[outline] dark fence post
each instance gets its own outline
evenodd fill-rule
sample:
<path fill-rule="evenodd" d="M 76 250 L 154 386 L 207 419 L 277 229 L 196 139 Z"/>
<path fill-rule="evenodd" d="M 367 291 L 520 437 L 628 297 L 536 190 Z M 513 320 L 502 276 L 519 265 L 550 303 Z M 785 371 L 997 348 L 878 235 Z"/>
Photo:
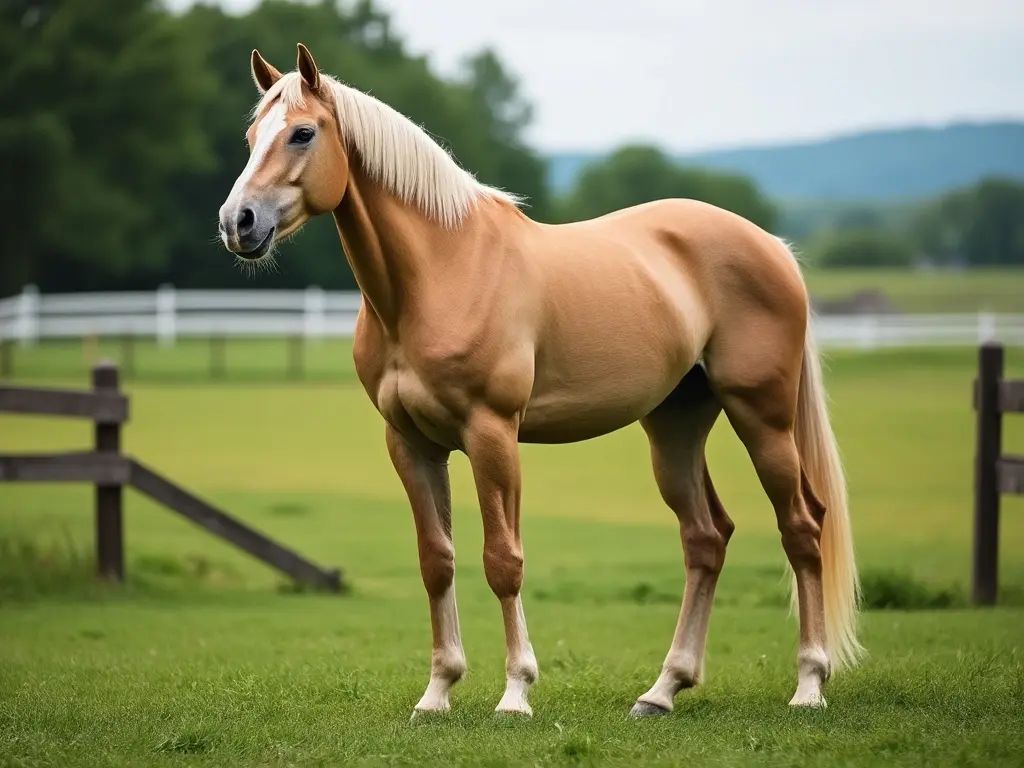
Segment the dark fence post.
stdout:
<path fill-rule="evenodd" d="M 976 605 L 992 605 L 996 603 L 998 584 L 998 536 L 1000 497 L 998 466 L 1000 460 L 1002 436 L 1002 417 L 1000 409 L 1000 386 L 1004 370 L 1004 348 L 996 342 L 987 342 L 980 347 L 976 397 L 977 424 L 975 466 L 974 535 L 972 577 L 972 602 Z"/>
<path fill-rule="evenodd" d="M 123 530 L 123 485 L 96 484 L 96 525 L 97 569 L 99 576 L 123 582 L 124 574 Z M 97 420 L 95 424 L 95 449 L 97 453 L 119 454 L 121 446 L 121 423 L 107 423 Z M 109 361 L 101 361 L 92 368 L 93 389 L 98 393 L 117 393 L 119 389 L 119 372 L 117 367 Z"/>

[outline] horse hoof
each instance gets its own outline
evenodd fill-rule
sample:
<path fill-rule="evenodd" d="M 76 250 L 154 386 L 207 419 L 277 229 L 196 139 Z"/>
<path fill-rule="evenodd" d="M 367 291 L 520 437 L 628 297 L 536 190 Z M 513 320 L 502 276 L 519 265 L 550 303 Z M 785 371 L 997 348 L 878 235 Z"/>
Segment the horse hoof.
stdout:
<path fill-rule="evenodd" d="M 632 708 L 628 717 L 635 719 L 668 715 L 670 710 L 655 704 L 641 701 L 637 701 Z"/>
<path fill-rule="evenodd" d="M 532 709 L 527 705 L 525 709 L 499 708 L 495 710 L 495 717 L 508 717 L 512 718 L 519 717 L 526 719 L 532 718 Z"/>
<path fill-rule="evenodd" d="M 410 722 L 415 723 L 424 723 L 431 722 L 442 719 L 447 714 L 449 710 L 444 710 L 414 709 L 411 714 L 410 718 Z"/>
<path fill-rule="evenodd" d="M 796 694 L 789 703 L 790 706 L 796 708 L 808 708 L 806 709 L 816 708 L 825 709 L 827 705 L 825 698 L 820 692 L 814 692 L 810 694 Z"/>

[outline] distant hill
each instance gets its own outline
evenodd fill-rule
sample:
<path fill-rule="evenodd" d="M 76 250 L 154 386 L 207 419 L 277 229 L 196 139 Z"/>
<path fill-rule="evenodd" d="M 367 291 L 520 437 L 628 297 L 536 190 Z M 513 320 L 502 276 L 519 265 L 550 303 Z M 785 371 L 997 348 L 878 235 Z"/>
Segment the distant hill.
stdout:
<path fill-rule="evenodd" d="M 940 128 L 914 128 L 863 132 L 816 142 L 711 152 L 675 156 L 682 163 L 739 173 L 752 177 L 763 191 L 775 199 L 862 200 L 927 197 L 972 183 L 984 176 L 997 174 L 1024 179 L 1024 122 L 956 124 Z M 549 157 L 549 180 L 559 193 L 568 189 L 585 163 L 600 158 L 598 153 L 562 153 Z"/>

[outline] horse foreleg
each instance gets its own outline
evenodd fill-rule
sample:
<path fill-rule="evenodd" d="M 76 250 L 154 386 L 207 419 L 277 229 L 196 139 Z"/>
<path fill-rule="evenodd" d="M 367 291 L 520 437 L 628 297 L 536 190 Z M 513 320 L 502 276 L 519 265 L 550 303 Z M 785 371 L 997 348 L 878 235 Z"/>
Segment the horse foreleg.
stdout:
<path fill-rule="evenodd" d="M 477 412 L 469 422 L 464 438 L 465 450 L 471 464 L 483 519 L 484 543 L 483 561 L 488 584 L 501 603 L 507 646 L 506 670 L 507 680 L 505 693 L 496 708 L 498 712 L 533 714 L 528 701 L 528 690 L 538 677 L 537 663 L 528 635 L 520 593 L 523 580 L 523 553 L 519 527 L 521 484 L 517 421 L 489 412 Z"/>
<path fill-rule="evenodd" d="M 414 708 L 414 713 L 426 711 L 438 712 L 450 710 L 449 694 L 452 688 L 465 672 L 466 661 L 461 639 L 454 585 L 454 551 L 451 528 L 451 505 L 447 459 L 448 453 L 440 449 L 428 456 L 421 450 L 416 450 L 388 425 L 387 430 L 387 446 L 394 466 L 406 490 L 414 516 L 422 580 L 429 598 L 433 643 L 430 679 L 425 692 Z"/>

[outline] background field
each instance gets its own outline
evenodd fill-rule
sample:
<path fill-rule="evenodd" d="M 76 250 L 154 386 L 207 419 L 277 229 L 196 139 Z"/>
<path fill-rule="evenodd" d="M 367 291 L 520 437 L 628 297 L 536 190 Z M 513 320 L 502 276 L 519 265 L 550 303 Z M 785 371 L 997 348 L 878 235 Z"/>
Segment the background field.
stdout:
<path fill-rule="evenodd" d="M 829 269 L 807 270 L 806 277 L 811 293 L 815 298 L 830 299 L 842 298 L 860 290 L 875 289 L 883 291 L 898 311 L 910 313 L 950 313 L 986 311 L 1012 313 L 1024 313 L 1024 269 L 973 269 L 969 271 L 884 269 Z"/>
<path fill-rule="evenodd" d="M 491 712 L 504 684 L 501 618 L 482 574 L 480 525 L 467 462 L 460 454 L 452 462 L 459 600 L 471 673 L 458 689 L 452 719 L 413 728 L 407 717 L 426 680 L 431 644 L 410 516 L 385 452 L 380 419 L 356 384 L 237 383 L 179 386 L 134 383 L 126 450 L 317 561 L 342 566 L 354 590 L 345 598 L 291 593 L 275 574 L 131 493 L 127 513 L 128 587 L 108 592 L 82 587 L 92 541 L 88 487 L 0 486 L 0 765 L 254 764 L 593 763 L 852 764 L 1021 763 L 1024 707 L 1024 506 L 1018 498 L 1004 501 L 1001 572 L 1004 608 L 967 610 L 973 439 L 970 388 L 974 359 L 970 350 L 832 356 L 827 377 L 849 473 L 859 559 L 872 603 L 902 608 L 867 612 L 863 636 L 871 654 L 863 667 L 833 680 L 826 712 L 790 712 L 797 630 L 784 605 L 783 556 L 770 510 L 741 447 L 723 419 L 712 435 L 708 461 L 724 502 L 737 524 L 713 617 L 705 689 L 679 696 L 676 713 L 660 722 L 636 724 L 623 719 L 633 699 L 653 682 L 670 638 L 684 581 L 675 521 L 656 496 L 639 427 L 573 446 L 524 446 L 524 534 L 527 557 L 526 610 L 541 669 L 533 721 L 495 724 Z M 89 427 L 44 419 L 1 417 L 0 452 L 64 449 L 89 444 Z M 1024 420 L 1009 420 L 1005 446 L 1024 448 Z M 1009 371 L 1024 375 L 1024 354 L 1010 352 Z M 351 363 L 346 349 L 336 359 L 344 379 Z"/>

